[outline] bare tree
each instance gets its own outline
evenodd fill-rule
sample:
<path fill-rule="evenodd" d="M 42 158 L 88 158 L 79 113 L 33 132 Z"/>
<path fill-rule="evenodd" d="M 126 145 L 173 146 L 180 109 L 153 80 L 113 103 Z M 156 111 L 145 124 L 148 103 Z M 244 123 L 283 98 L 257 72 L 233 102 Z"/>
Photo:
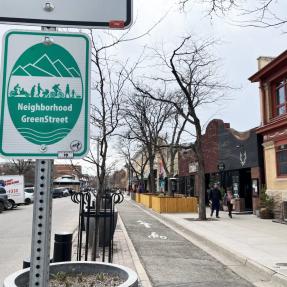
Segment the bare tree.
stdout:
<path fill-rule="evenodd" d="M 237 2 L 240 2 L 237 0 L 201 0 L 199 1 L 207 5 L 208 13 L 210 14 L 217 13 L 215 14 L 221 13 L 225 13 L 235 6 L 237 6 Z M 188 4 L 192 4 L 196 1 L 192 0 L 179 0 L 179 3 L 182 9 L 186 9 L 185 8 Z"/>
<path fill-rule="evenodd" d="M 125 165 L 128 170 L 128 188 L 130 192 L 131 186 L 131 175 L 134 174 L 136 178 L 138 183 L 140 186 L 144 186 L 144 173 L 149 159 L 145 148 L 143 144 L 130 139 L 130 134 L 128 133 L 122 137 L 120 138 L 119 149 L 124 159 L 126 164 Z"/>
<path fill-rule="evenodd" d="M 149 186 L 150 192 L 156 192 L 155 181 L 154 167 L 155 161 L 155 152 L 160 140 L 161 136 L 161 132 L 170 116 L 170 113 L 172 106 L 164 102 L 156 102 L 144 96 L 146 95 L 140 91 L 136 94 L 130 96 L 126 103 L 124 111 L 124 119 L 126 124 L 128 128 L 129 135 L 129 139 L 135 140 L 143 144 L 143 149 L 147 152 L 149 168 Z M 158 91 L 159 95 L 161 93 Z"/>
<path fill-rule="evenodd" d="M 152 85 L 145 85 L 142 80 L 137 82 L 132 80 L 133 85 L 137 91 L 149 98 L 172 105 L 178 114 L 182 116 L 184 120 L 193 125 L 196 142 L 189 147 L 194 149 L 197 158 L 198 166 L 198 173 L 200 185 L 199 189 L 199 219 L 206 220 L 205 197 L 205 173 L 202 144 L 202 124 L 197 111 L 203 106 L 212 105 L 222 97 L 221 90 L 226 87 L 217 77 L 216 64 L 216 60 L 210 55 L 209 50 L 213 45 L 213 41 L 194 42 L 190 36 L 184 38 L 181 42 L 172 52 L 168 57 L 165 53 L 155 52 L 159 58 L 161 63 L 167 68 L 171 77 L 164 74 L 163 77 L 156 76 L 151 79 L 169 89 L 176 89 L 172 98 L 159 98 L 154 90 L 149 87 Z"/>
<path fill-rule="evenodd" d="M 177 155 L 179 150 L 182 133 L 183 133 L 187 122 L 187 119 L 183 119 L 183 121 L 181 121 L 181 117 L 180 117 L 178 112 L 174 111 L 171 115 L 172 126 L 166 128 L 169 129 L 166 135 L 171 134 L 171 137 L 166 136 L 165 140 L 168 141 L 166 145 L 162 144 L 157 147 L 157 149 L 160 155 L 162 162 L 167 178 L 171 178 L 174 177 L 175 173 L 175 168 L 174 170 L 175 165 L 176 155 Z M 171 185 L 171 181 L 169 179 L 168 184 L 168 195 L 172 195 Z"/>
<path fill-rule="evenodd" d="M 94 98 L 91 104 L 91 112 L 90 123 L 92 126 L 94 131 L 98 133 L 98 136 L 92 137 L 92 140 L 96 140 L 97 145 L 96 154 L 91 148 L 89 153 L 84 160 L 96 166 L 96 172 L 98 180 L 98 186 L 96 202 L 96 214 L 100 209 L 101 199 L 105 191 L 105 186 L 107 171 L 107 161 L 109 142 L 119 124 L 120 108 L 120 104 L 124 95 L 124 88 L 127 76 L 124 72 L 123 66 L 118 64 L 118 63 L 108 52 L 109 49 L 113 49 L 120 40 L 113 39 L 110 44 L 104 44 L 98 37 L 97 40 L 91 30 L 90 34 L 92 45 L 92 58 L 91 56 L 93 76 L 92 77 L 92 94 Z M 94 244 L 92 251 L 92 260 L 95 260 L 97 251 L 98 241 L 98 227 L 99 225 L 98 216 L 96 216 L 96 228 Z"/>
<path fill-rule="evenodd" d="M 251 26 L 260 28 L 277 27 L 284 27 L 287 22 L 286 14 L 284 9 L 280 9 L 280 5 L 284 1 L 270 0 L 248 0 L 244 1 L 238 0 L 200 0 L 207 8 L 207 13 L 212 16 L 213 14 L 220 15 L 225 15 L 229 12 L 235 10 L 237 13 L 236 21 L 235 24 L 241 26 Z M 180 7 L 184 10 L 188 5 L 191 5 L 196 2 L 193 0 L 179 0 Z"/>
<path fill-rule="evenodd" d="M 21 159 L 22 160 L 17 160 L 12 159 L 10 162 L 11 169 L 15 171 L 18 175 L 23 175 L 28 171 L 31 169 L 32 165 L 32 161 L 31 160 L 27 160 Z"/>

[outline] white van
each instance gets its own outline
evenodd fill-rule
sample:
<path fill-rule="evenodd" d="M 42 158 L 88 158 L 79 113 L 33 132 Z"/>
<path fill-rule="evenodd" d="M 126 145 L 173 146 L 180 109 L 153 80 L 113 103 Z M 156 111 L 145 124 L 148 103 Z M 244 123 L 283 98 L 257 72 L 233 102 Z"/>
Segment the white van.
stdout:
<path fill-rule="evenodd" d="M 24 204 L 25 200 L 24 189 L 24 176 L 22 175 L 2 175 L 4 176 L 0 176 L 0 183 L 5 186 L 3 187 L 5 188 L 9 203 L 8 209 L 11 209 L 19 204 Z"/>

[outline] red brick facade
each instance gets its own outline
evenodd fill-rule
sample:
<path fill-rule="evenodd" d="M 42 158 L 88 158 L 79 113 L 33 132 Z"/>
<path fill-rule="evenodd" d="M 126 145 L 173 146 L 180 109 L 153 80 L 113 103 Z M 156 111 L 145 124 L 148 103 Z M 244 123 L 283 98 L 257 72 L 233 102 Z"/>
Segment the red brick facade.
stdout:
<path fill-rule="evenodd" d="M 214 173 L 218 172 L 219 154 L 219 138 L 220 128 L 230 128 L 230 124 L 228 123 L 224 123 L 222 120 L 218 119 L 214 119 L 209 123 L 203 136 L 203 142 L 202 140 L 205 169 L 205 173 L 208 174 Z"/>
<path fill-rule="evenodd" d="M 208 124 L 205 133 L 202 137 L 203 155 L 204 155 L 205 173 L 207 174 L 214 173 L 218 172 L 219 154 L 219 128 L 222 127 L 228 128 L 231 126 L 227 123 L 225 123 L 221 120 L 215 119 Z M 190 174 L 189 169 L 190 163 L 195 162 L 195 155 L 194 157 L 193 152 L 190 148 L 189 150 L 183 150 L 179 152 L 178 160 L 179 170 L 179 176 L 187 176 Z"/>

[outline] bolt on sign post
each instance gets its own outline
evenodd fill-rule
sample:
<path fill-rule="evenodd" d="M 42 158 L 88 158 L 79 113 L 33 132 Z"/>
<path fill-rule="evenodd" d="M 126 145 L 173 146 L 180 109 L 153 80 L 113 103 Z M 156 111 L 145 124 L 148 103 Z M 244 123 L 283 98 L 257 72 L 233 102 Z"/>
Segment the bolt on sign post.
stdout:
<path fill-rule="evenodd" d="M 31 249 L 31 257 L 30 286 L 48 286 L 49 274 L 52 201 L 51 186 L 53 158 L 81 158 L 86 154 L 89 148 L 89 105 L 90 83 L 90 41 L 87 35 L 79 33 L 56 33 L 48 30 L 39 32 L 17 31 L 8 31 L 3 39 L 2 72 L 2 97 L 0 107 L 0 151 L 4 156 L 16 158 L 36 158 L 35 192 Z"/>

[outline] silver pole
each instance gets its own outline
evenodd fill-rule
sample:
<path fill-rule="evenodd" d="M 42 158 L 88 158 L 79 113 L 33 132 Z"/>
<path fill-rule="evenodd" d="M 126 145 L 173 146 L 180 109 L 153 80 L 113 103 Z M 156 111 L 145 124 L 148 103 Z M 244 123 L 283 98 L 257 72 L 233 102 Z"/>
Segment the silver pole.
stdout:
<path fill-rule="evenodd" d="M 51 190 L 52 182 L 52 174 L 53 160 L 47 159 L 49 160 L 36 160 L 35 179 L 35 188 L 33 214 L 32 239 L 31 248 L 29 287 L 49 287 L 49 276 L 50 254 L 51 231 L 52 211 L 52 194 Z M 42 27 L 41 31 L 56 31 L 56 28 Z"/>
<path fill-rule="evenodd" d="M 36 160 L 36 170 L 35 183 L 36 181 L 35 189 L 33 213 L 32 241 L 31 250 L 31 267 L 30 272 L 29 287 L 33 287 L 37 286 L 42 287 L 47 287 L 49 280 L 50 247 L 51 235 L 52 202 L 51 183 L 51 179 L 53 160 Z"/>

